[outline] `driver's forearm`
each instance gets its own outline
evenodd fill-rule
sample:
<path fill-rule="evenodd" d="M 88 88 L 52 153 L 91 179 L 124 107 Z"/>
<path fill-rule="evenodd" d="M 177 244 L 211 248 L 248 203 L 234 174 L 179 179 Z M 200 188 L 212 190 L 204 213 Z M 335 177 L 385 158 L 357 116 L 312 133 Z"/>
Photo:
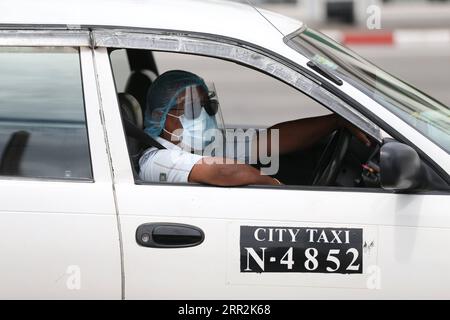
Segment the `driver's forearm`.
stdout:
<path fill-rule="evenodd" d="M 280 154 L 284 154 L 310 147 L 323 137 L 334 131 L 339 125 L 338 117 L 334 114 L 325 116 L 297 120 L 281 123 L 269 128 L 269 131 L 275 129 L 279 129 L 279 150 Z M 268 150 L 271 150 L 271 142 L 270 140 L 271 134 L 268 134 Z"/>
<path fill-rule="evenodd" d="M 244 164 L 233 163 L 233 160 L 229 160 L 230 163 L 213 163 L 214 158 L 207 158 L 211 162 L 200 160 L 192 169 L 188 178 L 189 182 L 201 183 L 218 186 L 235 186 L 258 185 L 280 185 L 279 181 L 269 176 L 262 175 L 260 171 L 248 165 Z"/>

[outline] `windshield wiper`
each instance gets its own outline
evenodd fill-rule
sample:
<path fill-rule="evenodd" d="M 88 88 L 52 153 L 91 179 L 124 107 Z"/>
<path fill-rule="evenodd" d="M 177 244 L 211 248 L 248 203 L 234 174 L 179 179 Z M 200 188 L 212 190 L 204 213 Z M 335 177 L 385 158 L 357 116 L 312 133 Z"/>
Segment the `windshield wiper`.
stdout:
<path fill-rule="evenodd" d="M 321 66 L 314 62 L 315 61 L 310 60 L 309 62 L 308 60 L 307 66 L 315 71 L 324 77 L 328 79 L 338 85 L 341 86 L 343 85 L 343 81 L 329 71 L 325 68 Z"/>

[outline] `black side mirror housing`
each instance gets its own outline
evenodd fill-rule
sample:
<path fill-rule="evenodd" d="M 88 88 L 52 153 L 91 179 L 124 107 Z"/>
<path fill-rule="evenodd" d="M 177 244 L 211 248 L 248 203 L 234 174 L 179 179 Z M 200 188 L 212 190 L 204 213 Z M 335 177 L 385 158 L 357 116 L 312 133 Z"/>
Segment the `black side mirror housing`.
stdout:
<path fill-rule="evenodd" d="M 409 146 L 395 141 L 390 141 L 381 146 L 380 157 L 380 181 L 383 189 L 394 191 L 411 191 L 420 188 L 423 183 L 423 175 L 422 162 L 417 152 Z"/>

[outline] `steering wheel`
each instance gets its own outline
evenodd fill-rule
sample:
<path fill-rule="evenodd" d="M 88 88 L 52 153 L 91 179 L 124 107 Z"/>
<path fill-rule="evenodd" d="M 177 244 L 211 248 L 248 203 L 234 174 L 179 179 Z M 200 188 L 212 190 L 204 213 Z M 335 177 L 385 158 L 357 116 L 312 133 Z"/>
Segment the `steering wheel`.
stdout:
<path fill-rule="evenodd" d="M 321 156 L 313 176 L 314 177 L 312 185 L 317 186 L 328 186 L 334 184 L 342 164 L 344 157 L 347 152 L 352 135 L 347 129 L 341 128 L 334 132 L 332 137 L 325 148 Z"/>

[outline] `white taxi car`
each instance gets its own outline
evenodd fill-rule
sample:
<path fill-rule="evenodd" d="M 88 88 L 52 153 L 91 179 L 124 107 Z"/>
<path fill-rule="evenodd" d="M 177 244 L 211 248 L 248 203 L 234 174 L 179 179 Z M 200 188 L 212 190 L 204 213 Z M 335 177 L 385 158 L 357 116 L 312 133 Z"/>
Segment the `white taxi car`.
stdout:
<path fill-rule="evenodd" d="M 0 298 L 206 299 L 419 298 L 450 298 L 450 108 L 384 72 L 347 49 L 301 23 L 279 15 L 232 2 L 191 0 L 105 1 L 2 0 L 0 8 Z M 218 78 L 227 73 L 234 80 L 215 79 L 227 127 L 268 126 L 262 122 L 297 118 L 283 106 L 293 99 L 273 99 L 277 89 L 283 98 L 286 92 L 299 101 L 298 110 L 310 103 L 313 111 L 336 113 L 364 131 L 372 140 L 372 147 L 364 146 L 341 129 L 315 148 L 280 160 L 280 177 L 285 186 L 224 188 L 190 184 L 151 183 L 139 180 L 134 163 L 141 150 L 140 142 L 128 136 L 121 121 L 126 118 L 142 129 L 142 114 L 148 88 L 167 63 L 167 69 L 192 67 Z M 268 85 L 249 91 L 255 76 Z"/>

